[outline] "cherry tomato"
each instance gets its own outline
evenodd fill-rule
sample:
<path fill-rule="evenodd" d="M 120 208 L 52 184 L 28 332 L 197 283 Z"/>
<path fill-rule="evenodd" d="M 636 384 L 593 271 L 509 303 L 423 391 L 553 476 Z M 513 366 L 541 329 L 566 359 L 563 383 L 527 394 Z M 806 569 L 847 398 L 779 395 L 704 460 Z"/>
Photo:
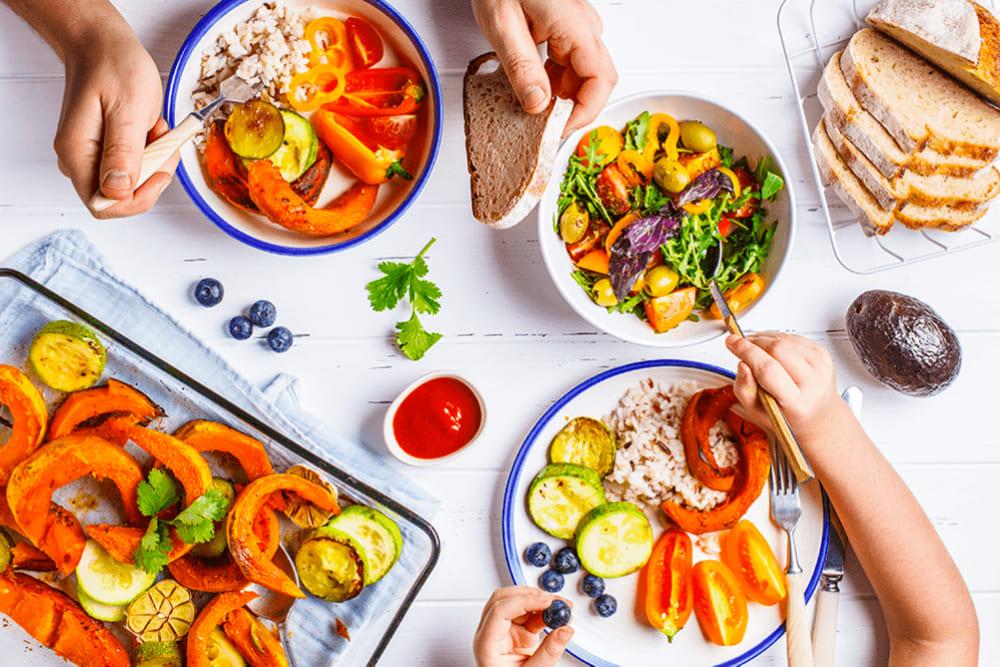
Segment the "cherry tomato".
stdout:
<path fill-rule="evenodd" d="M 748 188 L 754 191 L 758 191 L 759 187 L 752 175 L 747 169 L 743 168 L 733 170 L 740 183 L 741 189 L 745 192 Z M 759 199 L 750 197 L 742 207 L 732 214 L 733 217 L 741 219 L 750 217 L 756 212 L 760 205 Z"/>
<path fill-rule="evenodd" d="M 603 169 L 596 179 L 595 188 L 598 196 L 605 207 L 612 216 L 624 216 L 631 208 L 630 198 L 631 186 L 628 180 L 616 164 L 611 164 Z"/>
<path fill-rule="evenodd" d="M 747 307 L 761 295 L 765 287 L 765 280 L 757 273 L 748 273 L 739 279 L 736 285 L 725 292 L 724 297 L 731 311 L 736 315 Z M 721 313 L 717 306 L 713 303 L 709 310 L 711 317 L 721 319 Z"/>
<path fill-rule="evenodd" d="M 721 543 L 721 559 L 732 571 L 747 597 L 753 601 L 768 606 L 773 605 L 784 599 L 787 593 L 783 571 L 768 543 L 753 523 L 745 519 L 738 522 L 736 526 L 723 536 Z"/>
<path fill-rule="evenodd" d="M 650 625 L 663 633 L 671 640 L 683 627 L 689 619 L 693 608 L 693 592 L 691 575 L 692 563 L 692 543 L 687 533 L 679 530 L 669 530 L 662 535 L 655 544 L 651 557 L 640 574 L 640 597 L 643 601 L 646 617 Z"/>
<path fill-rule="evenodd" d="M 416 133 L 417 119 L 416 114 L 405 114 L 403 115 L 377 116 L 365 116 L 365 127 L 377 144 L 391 150 L 398 150 L 404 148 Z"/>
<path fill-rule="evenodd" d="M 647 321 L 652 328 L 658 333 L 662 333 L 677 326 L 689 317 L 693 311 L 696 303 L 697 289 L 692 287 L 676 290 L 664 296 L 647 299 L 644 304 Z"/>
<path fill-rule="evenodd" d="M 696 563 L 693 569 L 693 601 L 694 612 L 704 635 L 710 642 L 723 646 L 731 646 L 741 643 L 746 631 L 748 620 L 747 600 L 736 578 L 727 566 L 720 561 L 705 560 Z"/>
<path fill-rule="evenodd" d="M 382 59 L 384 52 L 382 40 L 376 30 L 368 23 L 352 16 L 345 21 L 347 40 L 353 54 L 355 64 L 362 69 L 370 68 Z"/>

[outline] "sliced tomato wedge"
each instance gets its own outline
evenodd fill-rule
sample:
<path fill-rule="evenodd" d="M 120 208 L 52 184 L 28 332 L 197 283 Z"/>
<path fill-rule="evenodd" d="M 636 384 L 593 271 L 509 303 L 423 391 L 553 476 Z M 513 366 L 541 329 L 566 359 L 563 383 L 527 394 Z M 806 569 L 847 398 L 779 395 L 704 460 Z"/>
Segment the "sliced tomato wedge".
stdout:
<path fill-rule="evenodd" d="M 398 150 L 404 148 L 415 135 L 417 126 L 417 114 L 401 114 L 403 115 L 379 116 L 373 116 L 365 117 L 365 128 L 377 144 L 391 150 Z"/>
<path fill-rule="evenodd" d="M 584 236 L 578 241 L 572 244 L 566 244 L 566 249 L 572 260 L 575 264 L 594 249 L 600 246 L 611 228 L 608 225 L 599 221 L 591 221 L 591 222 Z"/>
<path fill-rule="evenodd" d="M 354 62 L 357 67 L 364 69 L 372 67 L 380 61 L 385 53 L 383 43 L 378 33 L 370 24 L 356 17 L 346 19 L 345 24 L 348 44 L 354 57 Z"/>
<path fill-rule="evenodd" d="M 721 236 L 725 239 L 732 232 L 733 224 L 734 224 L 732 220 L 724 215 L 721 218 L 718 224 L 718 230 Z"/>
<path fill-rule="evenodd" d="M 753 523 L 743 519 L 721 539 L 721 559 L 731 570 L 749 599 L 762 605 L 771 606 L 781 601 L 787 594 L 784 573 L 769 544 Z"/>
<path fill-rule="evenodd" d="M 741 643 L 746 631 L 748 620 L 747 598 L 733 573 L 724 563 L 714 560 L 705 560 L 697 562 L 693 569 L 693 605 L 695 615 L 706 639 L 719 646 L 731 646 Z"/>
<path fill-rule="evenodd" d="M 610 214 L 617 217 L 625 215 L 631 209 L 630 194 L 633 186 L 616 164 L 610 164 L 603 169 L 596 179 L 595 185 L 596 193 Z"/>
<path fill-rule="evenodd" d="M 649 624 L 664 634 L 670 641 L 684 626 L 690 617 L 693 605 L 693 594 L 691 574 L 692 566 L 692 542 L 687 533 L 679 530 L 668 530 L 656 541 L 651 557 L 640 573 L 640 595 Z"/>
<path fill-rule="evenodd" d="M 742 191 L 749 189 L 755 191 L 759 190 L 759 186 L 754 179 L 753 175 L 744 167 L 733 170 L 739 181 Z M 756 212 L 760 205 L 759 198 L 749 198 L 742 207 L 732 214 L 732 217 L 742 219 L 750 217 Z"/>

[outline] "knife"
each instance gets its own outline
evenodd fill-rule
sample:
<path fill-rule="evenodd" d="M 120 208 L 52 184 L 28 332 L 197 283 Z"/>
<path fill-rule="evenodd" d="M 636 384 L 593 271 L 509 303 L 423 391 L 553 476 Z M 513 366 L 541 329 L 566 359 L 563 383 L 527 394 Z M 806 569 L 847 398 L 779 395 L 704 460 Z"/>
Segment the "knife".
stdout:
<path fill-rule="evenodd" d="M 802 452 L 796 438 L 775 399 L 767 392 L 759 387 L 759 398 L 769 418 L 776 437 L 792 468 L 799 484 L 806 482 L 814 478 L 811 467 Z M 730 333 L 743 337 L 743 332 L 714 278 L 709 281 L 710 291 L 714 301 L 722 315 L 723 320 Z"/>
<path fill-rule="evenodd" d="M 841 523 L 834 508 L 830 506 L 830 522 L 832 529 L 829 533 L 828 547 L 817 596 L 812 636 L 815 667 L 833 667 L 834 663 L 839 599 L 839 585 L 845 573 L 845 563 L 846 541 Z M 856 417 L 859 416 L 863 396 L 859 387 L 849 387 L 842 395 Z"/>

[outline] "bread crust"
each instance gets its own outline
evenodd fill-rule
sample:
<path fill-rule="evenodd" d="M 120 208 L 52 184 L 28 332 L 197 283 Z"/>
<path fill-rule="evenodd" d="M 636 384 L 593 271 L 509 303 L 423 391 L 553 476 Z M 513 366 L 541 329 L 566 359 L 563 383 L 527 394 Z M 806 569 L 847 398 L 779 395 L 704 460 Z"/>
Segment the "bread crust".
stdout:
<path fill-rule="evenodd" d="M 487 52 L 472 60 L 467 68 L 463 81 L 463 112 L 465 128 L 467 166 L 469 172 L 473 214 L 476 219 L 494 229 L 506 229 L 514 226 L 526 217 L 542 197 L 552 173 L 562 134 L 573 108 L 573 101 L 554 96 L 546 112 L 547 118 L 538 146 L 535 164 L 528 178 L 519 185 L 518 192 L 505 213 L 496 220 L 487 216 L 477 196 L 479 177 L 472 153 L 473 130 L 470 115 L 472 101 L 468 99 L 469 82 L 489 63 L 499 63 L 499 56 L 494 52 Z"/>

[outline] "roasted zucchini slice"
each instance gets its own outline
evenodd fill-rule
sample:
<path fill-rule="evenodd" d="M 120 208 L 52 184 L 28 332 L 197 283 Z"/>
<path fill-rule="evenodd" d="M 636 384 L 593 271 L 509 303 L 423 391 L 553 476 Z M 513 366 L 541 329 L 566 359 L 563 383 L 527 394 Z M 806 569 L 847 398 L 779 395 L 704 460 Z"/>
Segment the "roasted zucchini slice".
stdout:
<path fill-rule="evenodd" d="M 178 642 L 153 642 L 139 643 L 136 648 L 136 660 L 135 667 L 183 667 L 183 660 Z"/>
<path fill-rule="evenodd" d="M 106 352 L 103 345 L 92 330 L 79 323 L 63 320 L 56 320 L 48 323 L 37 332 L 32 341 L 29 352 L 29 364 L 34 373 L 48 386 L 58 391 L 71 392 L 89 388 L 100 380 L 106 366 Z"/>
<path fill-rule="evenodd" d="M 224 127 L 224 134 L 233 152 L 242 158 L 255 159 L 267 158 L 273 154 L 281 147 L 285 133 L 285 123 L 281 113 L 273 104 L 260 100 L 252 100 L 235 106 L 226 121 Z"/>
<path fill-rule="evenodd" d="M 375 509 L 359 505 L 350 505 L 326 525 L 338 529 L 356 540 L 362 547 L 361 555 L 365 558 L 365 586 L 375 583 L 385 576 L 399 558 L 403 545 L 402 535 L 397 524 L 384 514 Z"/>
<path fill-rule="evenodd" d="M 301 583 L 310 593 L 322 599 L 334 602 L 342 602 L 357 596 L 364 587 L 364 559 L 361 555 L 363 548 L 354 538 L 335 528 L 325 526 L 316 530 L 312 536 L 302 543 L 295 556 L 295 566 Z"/>
<path fill-rule="evenodd" d="M 587 467 L 596 471 L 602 478 L 611 472 L 614 465 L 616 446 L 615 437 L 605 424 L 598 420 L 588 417 L 577 417 L 564 426 L 552 440 L 549 450 L 550 463 L 571 463 Z"/>
<path fill-rule="evenodd" d="M 591 574 L 604 578 L 615 578 L 630 574 L 640 569 L 650 558 L 654 544 L 652 528 L 644 512 L 635 505 L 628 502 L 612 502 L 594 508 L 579 523 L 576 540 L 576 547 L 582 566 Z"/>
<path fill-rule="evenodd" d="M 594 470 L 580 465 L 566 463 L 564 464 L 551 464 L 540 471 L 530 485 L 528 493 L 528 512 L 535 524 L 546 533 L 561 539 L 568 539 L 572 538 L 581 519 L 593 508 L 605 502 L 605 496 L 600 477 Z"/>

